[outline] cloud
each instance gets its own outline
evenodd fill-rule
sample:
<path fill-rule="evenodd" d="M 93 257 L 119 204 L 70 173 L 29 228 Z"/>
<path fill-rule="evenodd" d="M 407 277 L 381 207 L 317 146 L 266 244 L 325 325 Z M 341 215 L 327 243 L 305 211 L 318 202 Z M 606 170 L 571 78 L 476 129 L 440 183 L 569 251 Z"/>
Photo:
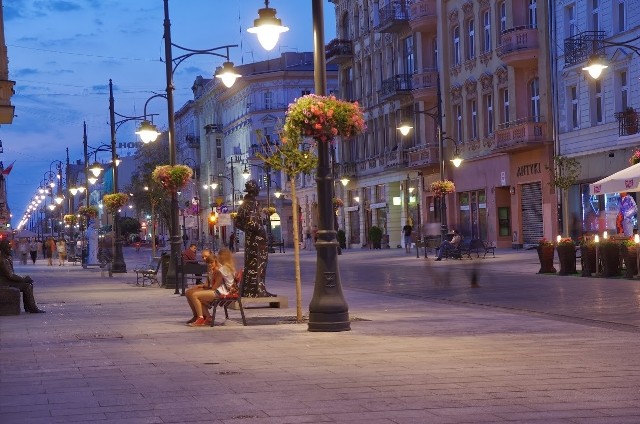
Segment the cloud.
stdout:
<path fill-rule="evenodd" d="M 11 73 L 13 78 L 17 78 L 16 79 L 40 74 L 40 71 L 36 69 L 32 68 L 22 68 Z"/>
<path fill-rule="evenodd" d="M 37 1 L 33 3 L 34 7 L 41 9 L 45 9 L 54 12 L 66 12 L 73 11 L 82 10 L 82 7 L 78 4 L 76 2 L 63 0 L 49 0 L 45 1 Z"/>

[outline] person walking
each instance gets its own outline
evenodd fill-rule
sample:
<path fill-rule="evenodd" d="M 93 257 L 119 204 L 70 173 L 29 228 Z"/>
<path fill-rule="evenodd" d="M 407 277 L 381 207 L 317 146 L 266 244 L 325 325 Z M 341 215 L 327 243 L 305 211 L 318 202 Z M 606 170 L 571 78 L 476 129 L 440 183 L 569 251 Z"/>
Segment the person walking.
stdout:
<path fill-rule="evenodd" d="M 27 240 L 22 238 L 19 242 L 18 247 L 18 251 L 20 256 L 20 260 L 23 265 L 27 265 L 28 249 L 29 249 Z"/>
<path fill-rule="evenodd" d="M 411 242 L 412 226 L 408 222 L 403 228 L 402 230 L 406 253 L 410 253 L 411 249 Z"/>
<path fill-rule="evenodd" d="M 66 242 L 64 239 L 60 239 L 56 244 L 56 249 L 58 257 L 59 265 L 60 266 L 64 266 L 64 262 L 66 261 Z"/>
<path fill-rule="evenodd" d="M 40 244 L 34 240 L 36 239 L 31 239 L 30 243 L 29 244 L 29 251 L 31 259 L 33 264 L 37 263 L 36 262 L 38 251 L 38 244 Z"/>
<path fill-rule="evenodd" d="M 47 266 L 53 266 L 53 260 L 52 262 L 53 254 L 53 253 L 56 249 L 56 245 L 54 241 L 50 236 L 45 242 L 43 250 L 46 258 L 48 262 Z"/>

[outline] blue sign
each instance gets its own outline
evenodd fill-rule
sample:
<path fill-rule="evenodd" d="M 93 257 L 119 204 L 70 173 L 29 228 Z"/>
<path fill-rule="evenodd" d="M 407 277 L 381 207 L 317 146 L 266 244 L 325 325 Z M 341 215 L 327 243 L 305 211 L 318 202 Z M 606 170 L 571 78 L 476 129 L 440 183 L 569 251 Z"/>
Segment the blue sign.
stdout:
<path fill-rule="evenodd" d="M 221 213 L 228 213 L 229 211 L 228 205 L 227 207 L 226 205 L 221 207 L 220 208 Z"/>

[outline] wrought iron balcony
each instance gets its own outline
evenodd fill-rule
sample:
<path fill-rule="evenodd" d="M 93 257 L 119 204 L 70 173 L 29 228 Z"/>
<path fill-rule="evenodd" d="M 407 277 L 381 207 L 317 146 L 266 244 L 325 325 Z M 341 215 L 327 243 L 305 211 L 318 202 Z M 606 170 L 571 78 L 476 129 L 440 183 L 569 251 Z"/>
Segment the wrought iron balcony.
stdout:
<path fill-rule="evenodd" d="M 224 127 L 220 124 L 206 124 L 204 128 L 206 132 L 206 134 L 217 133 L 222 133 L 222 128 Z"/>
<path fill-rule="evenodd" d="M 198 149 L 200 148 L 200 137 L 193 134 L 187 134 L 185 138 L 187 147 L 189 148 Z"/>
<path fill-rule="evenodd" d="M 615 117 L 618 123 L 619 136 L 625 136 L 632 135 L 640 133 L 640 113 L 632 108 L 627 108 L 627 110 L 620 112 L 615 113 Z"/>
<path fill-rule="evenodd" d="M 605 31 L 585 31 L 568 38 L 564 40 L 565 67 L 568 67 L 585 62 L 592 56 L 602 54 L 605 45 L 604 40 L 606 34 Z"/>
<path fill-rule="evenodd" d="M 409 9 L 406 0 L 395 0 L 390 3 L 379 10 L 379 23 L 374 28 L 375 32 L 387 33 L 403 31 L 409 27 Z"/>
<path fill-rule="evenodd" d="M 325 50 L 326 56 L 326 62 L 329 64 L 341 64 L 353 59 L 353 49 L 351 40 L 334 39 L 327 45 Z"/>
<path fill-rule="evenodd" d="M 412 75 L 408 74 L 400 74 L 382 81 L 381 89 L 378 92 L 379 99 L 382 101 L 396 99 L 411 94 L 412 86 Z"/>

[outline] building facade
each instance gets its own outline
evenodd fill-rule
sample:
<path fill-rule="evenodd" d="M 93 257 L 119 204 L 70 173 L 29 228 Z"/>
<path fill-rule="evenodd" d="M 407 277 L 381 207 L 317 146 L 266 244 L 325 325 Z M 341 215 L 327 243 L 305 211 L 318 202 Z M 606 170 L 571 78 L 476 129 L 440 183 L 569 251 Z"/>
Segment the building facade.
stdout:
<path fill-rule="evenodd" d="M 556 53 L 557 66 L 555 72 L 558 83 L 558 126 L 559 154 L 576 159 L 580 165 L 580 175 L 577 182 L 569 191 L 568 210 L 576 232 L 601 233 L 606 230 L 615 231 L 615 218 L 619 209 L 619 195 L 615 193 L 603 195 L 590 195 L 588 184 L 612 174 L 630 165 L 629 159 L 640 143 L 640 131 L 638 127 L 638 105 L 640 69 L 638 31 L 640 24 L 640 0 L 575 0 L 577 1 L 555 1 L 554 26 L 559 47 Z M 594 55 L 600 57 L 609 65 L 598 79 L 591 78 L 583 69 Z"/>
<path fill-rule="evenodd" d="M 401 229 L 407 223 L 412 224 L 420 235 L 439 233 L 443 201 L 430 190 L 431 182 L 447 179 L 455 182 L 456 192 L 446 196 L 446 221 L 466 238 L 478 238 L 496 243 L 498 247 L 519 247 L 536 244 L 543 237 L 551 238 L 557 231 L 557 192 L 550 182 L 553 156 L 553 110 L 547 26 L 549 12 L 546 5 L 535 1 L 444 1 L 428 0 L 400 1 L 335 0 L 338 39 L 328 45 L 328 59 L 340 65 L 340 87 L 343 98 L 358 100 L 365 107 L 369 132 L 354 142 L 346 141 L 341 144 L 342 173 L 350 177 L 347 193 L 346 224 L 352 244 L 366 244 L 367 229 L 372 225 L 382 226 L 391 246 L 401 245 Z M 457 169 L 448 162 L 457 152 L 465 160 Z M 396 129 L 407 122 L 413 129 L 404 137 Z"/>

